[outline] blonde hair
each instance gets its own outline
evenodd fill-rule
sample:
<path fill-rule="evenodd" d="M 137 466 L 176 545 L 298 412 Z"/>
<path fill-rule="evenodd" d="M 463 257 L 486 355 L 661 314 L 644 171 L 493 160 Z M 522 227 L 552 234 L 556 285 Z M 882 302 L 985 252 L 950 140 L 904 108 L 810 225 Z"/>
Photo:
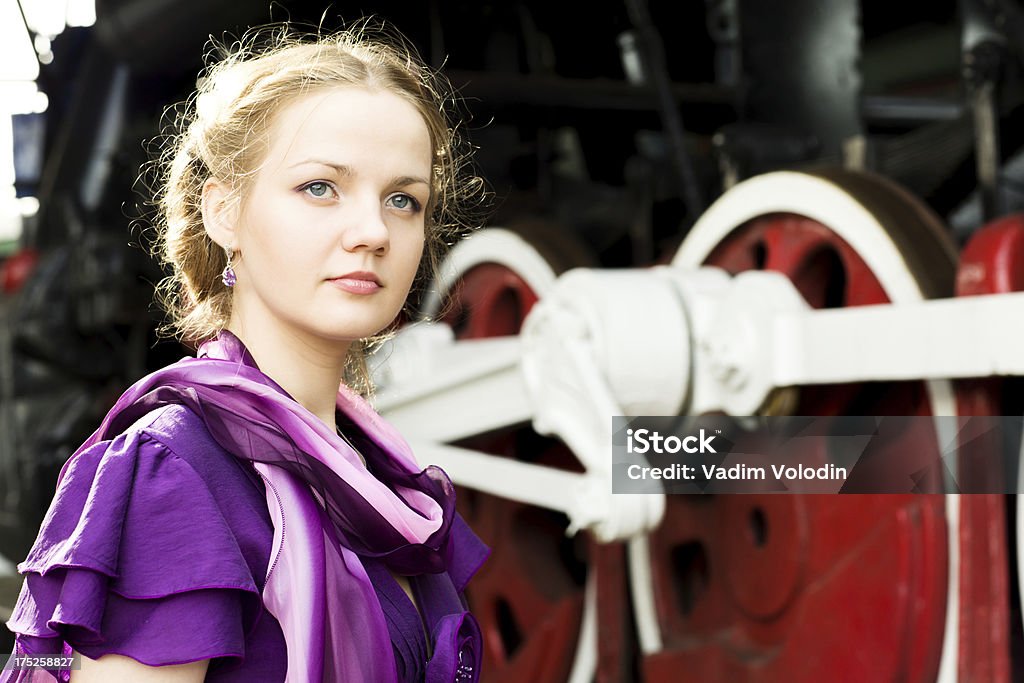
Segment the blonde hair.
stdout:
<path fill-rule="evenodd" d="M 219 56 L 198 80 L 196 94 L 175 110 L 173 132 L 163 137 L 163 151 L 155 166 L 157 187 L 154 254 L 171 273 L 157 287 L 157 299 L 169 316 L 160 332 L 194 345 L 216 336 L 230 319 L 232 290 L 221 282 L 220 274 L 227 263 L 224 251 L 207 236 L 200 211 L 203 184 L 212 176 L 233 187 L 231 201 L 241 202 L 266 151 L 268 131 L 276 114 L 294 99 L 319 89 L 340 86 L 359 86 L 385 90 L 407 100 L 419 111 L 429 131 L 434 156 L 431 198 L 426 210 L 426 243 L 410 300 L 421 294 L 424 284 L 433 278 L 446 250 L 477 225 L 488 193 L 470 163 L 471 148 L 460 136 L 451 111 L 457 102 L 447 81 L 420 61 L 412 48 L 399 36 L 364 24 L 326 36 L 296 33 L 286 25 L 257 29 L 229 48 L 218 48 Z M 346 384 L 365 394 L 371 390 L 365 363 L 365 352 L 389 336 L 387 332 L 353 344 L 346 360 Z"/>

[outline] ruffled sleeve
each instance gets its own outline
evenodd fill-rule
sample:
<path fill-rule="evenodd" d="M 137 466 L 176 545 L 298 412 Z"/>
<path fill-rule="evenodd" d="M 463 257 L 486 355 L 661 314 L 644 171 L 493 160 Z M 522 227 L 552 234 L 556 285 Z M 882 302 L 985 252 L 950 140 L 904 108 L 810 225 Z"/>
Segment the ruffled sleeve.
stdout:
<path fill-rule="evenodd" d="M 93 659 L 114 652 L 154 666 L 217 658 L 243 658 L 244 642 L 262 612 L 262 603 L 252 568 L 216 494 L 231 495 L 203 477 L 168 445 L 140 429 L 94 445 L 77 456 L 68 466 L 31 552 L 18 569 L 27 578 L 8 626 L 16 634 L 21 654 L 61 653 L 73 648 Z"/>

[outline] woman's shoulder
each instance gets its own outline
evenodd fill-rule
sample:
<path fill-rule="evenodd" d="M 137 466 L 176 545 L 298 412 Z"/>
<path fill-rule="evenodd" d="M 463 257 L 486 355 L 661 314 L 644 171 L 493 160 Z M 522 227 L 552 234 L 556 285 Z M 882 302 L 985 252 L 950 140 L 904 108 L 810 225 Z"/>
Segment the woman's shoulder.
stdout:
<path fill-rule="evenodd" d="M 204 419 L 188 407 L 180 404 L 166 404 L 149 411 L 121 433 L 108 440 L 94 445 L 90 460 L 128 454 L 137 461 L 133 466 L 136 476 L 147 469 L 163 465 L 162 461 L 171 460 L 179 468 L 184 465 L 206 483 L 220 490 L 233 481 L 243 485 L 247 482 L 259 484 L 259 479 L 254 469 L 228 452 L 213 436 Z"/>
<path fill-rule="evenodd" d="M 91 556 L 87 564 L 111 577 L 129 578 L 121 574 L 125 547 L 155 551 L 180 551 L 201 542 L 213 547 L 236 549 L 240 539 L 262 535 L 269 523 L 264 496 L 254 472 L 247 474 L 243 465 L 215 441 L 200 418 L 185 407 L 174 405 L 155 409 L 112 439 L 96 442 L 71 458 L 58 484 L 54 499 L 43 523 L 37 541 L 21 569 L 41 572 L 56 565 L 73 566 L 82 564 L 82 551 Z"/>
<path fill-rule="evenodd" d="M 165 404 L 150 411 L 121 433 L 121 437 L 134 438 L 144 442 L 156 442 L 167 450 L 180 456 L 185 456 L 196 450 L 223 450 L 212 436 L 203 418 L 185 405 L 177 404 Z"/>

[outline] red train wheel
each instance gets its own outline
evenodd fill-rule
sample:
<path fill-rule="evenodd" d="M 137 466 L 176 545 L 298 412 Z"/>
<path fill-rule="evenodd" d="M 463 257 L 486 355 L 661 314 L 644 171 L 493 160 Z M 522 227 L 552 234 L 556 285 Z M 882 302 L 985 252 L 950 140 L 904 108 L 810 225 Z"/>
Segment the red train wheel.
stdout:
<path fill-rule="evenodd" d="M 631 546 L 633 567 L 647 567 L 634 575 L 633 592 L 651 591 L 636 603 L 654 605 L 653 614 L 637 613 L 647 681 L 931 681 L 950 665 L 943 646 L 957 631 L 946 617 L 950 575 L 946 501 L 940 496 L 795 496 L 739 495 L 707 497 L 671 496 L 662 526 Z M 786 274 L 813 307 L 842 307 L 949 295 L 952 290 L 954 251 L 937 219 L 921 204 L 893 184 L 867 175 L 838 171 L 819 174 L 773 173 L 742 183 L 725 194 L 697 223 L 672 262 L 679 267 L 718 266 L 730 272 L 764 268 Z M 956 409 L 948 382 L 908 382 L 809 387 L 796 390 L 794 415 L 922 415 L 951 413 Z M 889 444 L 894 453 L 908 443 Z"/>
<path fill-rule="evenodd" d="M 534 681 L 542 683 L 565 681 L 570 674 L 583 611 L 583 588 L 587 571 L 587 550 L 583 539 L 566 539 L 567 520 L 564 515 L 460 487 L 458 508 L 470 525 L 492 549 L 491 557 L 468 587 L 467 596 L 483 632 L 485 644 L 483 673 L 486 681 Z M 537 224 L 515 230 L 485 229 L 457 247 L 441 270 L 444 274 L 435 291 L 452 291 L 452 305 L 443 313 L 438 298 L 426 301 L 426 314 L 439 316 L 452 327 L 459 339 L 516 335 L 529 310 L 560 273 L 569 267 L 593 265 L 585 250 L 560 233 L 555 226 Z M 573 454 L 559 442 L 541 437 L 527 428 L 462 441 L 458 445 L 493 454 L 582 472 Z"/>
<path fill-rule="evenodd" d="M 960 538 L 962 561 L 960 584 L 961 639 L 960 644 L 960 680 L 982 680 L 1004 683 L 1012 680 L 1010 653 L 1010 563 L 1005 521 L 1007 497 L 1002 495 L 972 495 L 962 497 Z M 1024 215 L 1018 214 L 1001 218 L 977 230 L 962 250 L 956 280 L 956 296 L 967 296 L 1024 291 Z M 1019 399 L 1021 382 L 1019 378 L 983 378 L 956 381 L 959 413 L 963 415 L 1019 415 L 1024 410 Z M 979 490 L 1010 490 L 999 472 L 978 462 L 961 463 L 961 472 L 973 480 L 967 484 Z M 989 435 L 974 438 L 973 451 L 985 446 L 995 453 L 1003 448 L 1003 444 Z"/>

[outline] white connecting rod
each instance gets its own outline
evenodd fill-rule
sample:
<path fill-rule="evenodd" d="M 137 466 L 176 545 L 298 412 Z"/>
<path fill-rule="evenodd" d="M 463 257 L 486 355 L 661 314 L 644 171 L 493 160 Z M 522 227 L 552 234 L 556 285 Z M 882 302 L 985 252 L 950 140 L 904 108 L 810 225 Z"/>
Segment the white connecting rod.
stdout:
<path fill-rule="evenodd" d="M 767 332 L 776 338 L 775 383 L 780 386 L 878 380 L 902 380 L 1024 375 L 1024 292 L 926 301 L 912 304 L 870 306 L 780 314 Z"/>

